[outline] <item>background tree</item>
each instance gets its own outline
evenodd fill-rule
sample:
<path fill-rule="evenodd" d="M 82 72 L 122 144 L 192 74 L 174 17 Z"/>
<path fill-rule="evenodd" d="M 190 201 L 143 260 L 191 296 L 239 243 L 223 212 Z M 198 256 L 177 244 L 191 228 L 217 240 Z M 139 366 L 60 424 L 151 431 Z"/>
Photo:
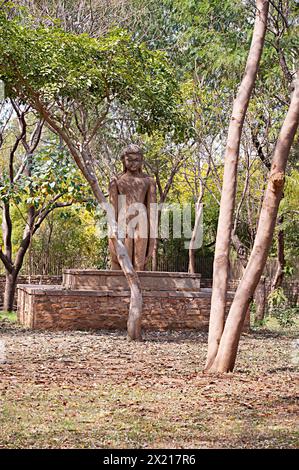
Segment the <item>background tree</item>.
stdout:
<path fill-rule="evenodd" d="M 88 210 L 85 209 L 85 204 L 80 204 L 76 203 L 69 207 L 55 211 L 48 215 L 36 235 L 32 240 L 30 249 L 24 261 L 23 268 L 23 272 L 32 275 L 61 275 L 64 269 L 73 268 L 91 268 L 106 269 L 108 262 L 107 238 L 99 238 L 99 233 L 97 221 L 97 214 L 93 207 Z"/>
<path fill-rule="evenodd" d="M 17 279 L 33 237 L 47 216 L 56 209 L 68 206 L 84 197 L 86 190 L 74 168 L 56 141 L 49 141 L 46 147 L 40 148 L 43 131 L 44 121 L 36 117 L 29 106 L 12 98 L 9 103 L 2 104 L 1 151 L 0 198 L 2 210 L 2 238 L 3 248 L 0 248 L 0 258 L 5 268 L 6 278 L 4 297 L 4 310 L 9 311 L 13 309 L 14 298 Z M 13 244 L 15 224 L 19 218 L 23 234 L 19 237 L 17 249 Z M 18 218 L 12 216 L 12 210 Z"/>

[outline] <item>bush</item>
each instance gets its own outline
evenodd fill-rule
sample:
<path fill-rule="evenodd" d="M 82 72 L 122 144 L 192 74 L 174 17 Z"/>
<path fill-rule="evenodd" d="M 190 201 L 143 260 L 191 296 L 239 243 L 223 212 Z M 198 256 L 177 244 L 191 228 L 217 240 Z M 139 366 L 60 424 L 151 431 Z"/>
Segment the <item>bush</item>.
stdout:
<path fill-rule="evenodd" d="M 269 294 L 268 299 L 268 303 L 269 307 L 270 315 L 277 319 L 281 327 L 285 328 L 294 326 L 299 315 L 299 305 L 292 305 L 285 295 L 282 287 L 279 287 Z"/>

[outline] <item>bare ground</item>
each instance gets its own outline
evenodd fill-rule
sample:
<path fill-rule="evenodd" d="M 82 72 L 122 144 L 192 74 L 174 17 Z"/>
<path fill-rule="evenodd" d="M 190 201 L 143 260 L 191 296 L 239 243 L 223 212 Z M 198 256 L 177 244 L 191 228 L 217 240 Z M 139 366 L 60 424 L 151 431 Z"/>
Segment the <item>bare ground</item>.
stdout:
<path fill-rule="evenodd" d="M 3 320 L 0 324 L 0 347 L 4 345 L 6 358 L 0 365 L 0 448 L 229 448 L 298 448 L 298 423 L 295 418 L 298 408 L 298 388 L 294 342 L 294 334 L 287 335 L 264 331 L 243 335 L 235 373 L 220 376 L 202 375 L 206 349 L 207 335 L 203 333 L 146 333 L 144 343 L 128 343 L 123 332 L 35 332 L 23 329 Z"/>

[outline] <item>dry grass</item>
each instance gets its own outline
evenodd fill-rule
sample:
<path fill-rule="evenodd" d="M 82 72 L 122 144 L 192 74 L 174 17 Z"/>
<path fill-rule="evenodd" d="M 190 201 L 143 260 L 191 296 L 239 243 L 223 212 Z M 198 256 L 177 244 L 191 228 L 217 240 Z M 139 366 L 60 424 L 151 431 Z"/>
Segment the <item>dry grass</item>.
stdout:
<path fill-rule="evenodd" d="M 0 447 L 5 448 L 111 448 L 294 448 L 298 446 L 296 427 L 297 398 L 296 393 L 296 359 L 294 349 L 294 334 L 285 334 L 262 331 L 243 336 L 235 373 L 222 376 L 206 376 L 201 373 L 206 351 L 206 333 L 147 333 L 143 343 L 128 343 L 121 332 L 69 332 L 65 333 L 35 332 L 23 329 L 4 320 L 0 328 L 1 338 L 5 345 L 6 361 L 0 364 L 1 384 Z"/>

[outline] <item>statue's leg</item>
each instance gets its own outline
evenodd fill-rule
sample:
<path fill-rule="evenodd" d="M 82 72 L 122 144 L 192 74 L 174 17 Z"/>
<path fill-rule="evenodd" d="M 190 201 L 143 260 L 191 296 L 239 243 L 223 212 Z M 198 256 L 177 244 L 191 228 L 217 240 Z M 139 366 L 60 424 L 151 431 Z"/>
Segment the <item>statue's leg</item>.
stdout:
<path fill-rule="evenodd" d="M 111 260 L 111 269 L 114 270 L 121 270 L 121 267 L 118 261 L 114 248 L 112 241 L 113 240 L 109 240 L 109 248 Z M 132 263 L 133 263 L 132 259 L 133 255 L 133 251 L 134 241 L 132 238 L 128 237 L 124 240 L 123 241 L 124 243 L 128 252 L 129 257 Z"/>
<path fill-rule="evenodd" d="M 120 263 L 119 265 L 118 261 L 115 261 L 111 259 L 111 270 L 121 270 Z"/>
<path fill-rule="evenodd" d="M 145 262 L 148 243 L 148 239 L 147 238 L 143 238 L 136 236 L 134 239 L 134 266 L 135 270 L 140 271 L 144 271 L 145 269 Z"/>
<path fill-rule="evenodd" d="M 126 239 L 124 241 L 125 246 L 128 252 L 129 257 L 132 263 L 133 263 L 132 258 L 133 260 L 133 239 L 130 237 L 126 237 Z"/>
<path fill-rule="evenodd" d="M 121 270 L 121 268 L 116 255 L 114 248 L 113 243 L 111 239 L 110 238 L 108 244 L 109 248 L 111 263 L 111 269 L 114 270 Z"/>

